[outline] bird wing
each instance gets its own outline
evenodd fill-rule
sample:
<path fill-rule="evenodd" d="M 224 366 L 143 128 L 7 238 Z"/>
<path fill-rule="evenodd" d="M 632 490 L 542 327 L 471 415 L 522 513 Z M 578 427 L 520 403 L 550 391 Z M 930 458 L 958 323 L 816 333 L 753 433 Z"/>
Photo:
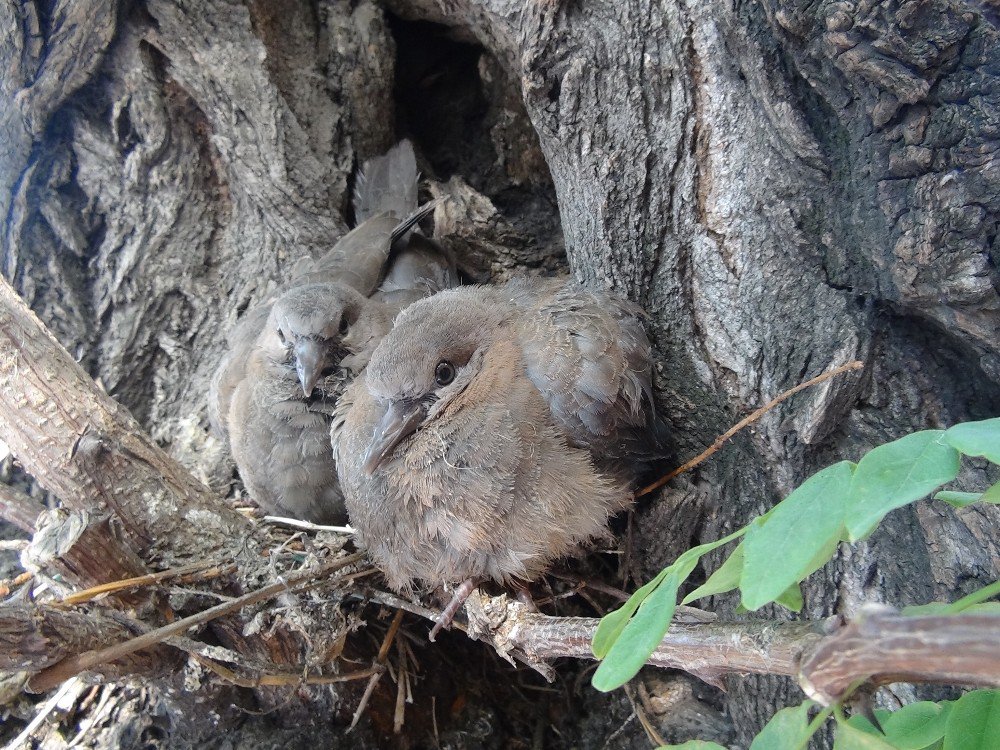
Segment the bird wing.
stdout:
<path fill-rule="evenodd" d="M 642 310 L 631 303 L 602 292 L 591 291 L 577 285 L 546 281 L 533 284 L 535 295 L 523 288 L 512 293 L 512 302 L 529 307 L 523 317 L 519 332 L 527 375 L 549 404 L 552 415 L 562 427 L 571 443 L 588 448 L 598 454 L 622 456 L 634 453 L 636 439 L 644 440 L 652 419 L 653 403 L 651 388 L 651 346 L 641 323 Z"/>
<path fill-rule="evenodd" d="M 385 268 L 393 243 L 407 232 L 425 213 L 413 219 L 412 215 L 418 210 L 418 175 L 413 147 L 409 141 L 403 140 L 386 153 L 368 160 L 358 172 L 354 198 L 355 215 L 358 225 L 346 235 L 328 252 L 314 263 L 308 281 L 337 281 L 351 286 L 365 296 L 370 296 L 376 289 L 385 272 Z M 408 225 L 401 230 L 400 223 Z"/>
<path fill-rule="evenodd" d="M 273 303 L 273 298 L 266 302 L 256 306 L 243 315 L 231 331 L 227 339 L 227 350 L 211 381 L 209 396 L 209 421 L 214 432 L 220 436 L 229 437 L 228 419 L 234 392 L 247 375 L 247 366 L 256 340 L 265 325 Z"/>
<path fill-rule="evenodd" d="M 414 232 L 404 248 L 397 252 L 375 297 L 395 309 L 400 310 L 413 302 L 436 293 L 459 285 L 459 280 L 453 256 L 434 241 Z"/>
<path fill-rule="evenodd" d="M 440 200 L 425 203 L 402 220 L 394 214 L 386 213 L 370 218 L 340 239 L 334 247 L 311 265 L 308 271 L 293 279 L 293 284 L 335 281 L 351 286 L 364 296 L 370 296 L 375 291 L 383 277 L 393 246 L 401 239 L 421 220 L 433 211 Z"/>

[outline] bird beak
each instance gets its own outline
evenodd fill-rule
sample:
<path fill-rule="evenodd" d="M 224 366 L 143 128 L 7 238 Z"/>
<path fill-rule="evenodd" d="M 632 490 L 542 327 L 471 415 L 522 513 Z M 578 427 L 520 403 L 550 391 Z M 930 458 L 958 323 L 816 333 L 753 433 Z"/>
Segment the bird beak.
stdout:
<path fill-rule="evenodd" d="M 303 338 L 296 342 L 294 349 L 296 362 L 296 371 L 303 390 L 304 397 L 308 398 L 312 393 L 316 383 L 319 379 L 324 368 L 326 353 L 326 347 L 321 343 L 313 339 Z"/>
<path fill-rule="evenodd" d="M 394 448 L 406 437 L 416 431 L 425 419 L 427 411 L 425 405 L 417 401 L 402 400 L 391 402 L 385 414 L 375 430 L 372 441 L 364 457 L 364 471 L 370 475 L 383 463 Z"/>

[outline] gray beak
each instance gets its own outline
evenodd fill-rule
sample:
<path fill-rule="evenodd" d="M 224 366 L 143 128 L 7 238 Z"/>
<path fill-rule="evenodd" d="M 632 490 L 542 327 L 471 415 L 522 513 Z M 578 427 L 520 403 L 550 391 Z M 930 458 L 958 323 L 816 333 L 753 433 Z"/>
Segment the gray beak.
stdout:
<path fill-rule="evenodd" d="M 420 426 L 426 417 L 427 410 L 425 405 L 417 401 L 402 400 L 402 401 L 391 402 L 384 416 L 376 428 L 371 442 L 364 458 L 364 471 L 370 475 L 382 464 L 397 445 Z"/>
<path fill-rule="evenodd" d="M 308 398 L 312 393 L 323 371 L 326 357 L 326 345 L 314 339 L 304 338 L 296 342 L 294 349 L 295 354 L 297 375 L 303 390 L 303 395 Z"/>

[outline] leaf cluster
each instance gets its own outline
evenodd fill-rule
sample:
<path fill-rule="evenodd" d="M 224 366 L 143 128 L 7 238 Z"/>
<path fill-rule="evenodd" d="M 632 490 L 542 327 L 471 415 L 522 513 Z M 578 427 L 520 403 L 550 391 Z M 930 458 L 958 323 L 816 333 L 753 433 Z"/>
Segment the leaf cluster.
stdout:
<path fill-rule="evenodd" d="M 751 611 L 773 602 L 798 612 L 803 604 L 799 584 L 833 557 L 841 542 L 854 542 L 868 537 L 890 511 L 924 498 L 958 476 L 961 455 L 985 458 L 1000 465 L 1000 418 L 960 424 L 946 430 L 925 430 L 869 450 L 857 464 L 845 460 L 817 472 L 772 509 L 739 530 L 719 540 L 690 549 L 633 594 L 622 607 L 604 616 L 593 638 L 592 651 L 602 662 L 591 681 L 595 688 L 606 692 L 622 685 L 636 674 L 663 638 L 673 617 L 679 590 L 705 554 L 732 541 L 740 540 L 723 564 L 704 583 L 685 597 L 682 603 L 739 589 L 742 607 Z M 939 492 L 935 498 L 962 508 L 974 502 L 1000 503 L 1000 482 L 982 493 Z M 940 607 L 979 604 L 991 594 L 989 586 L 974 599 Z"/>
<path fill-rule="evenodd" d="M 684 603 L 738 589 L 743 610 L 754 610 L 774 602 L 796 612 L 803 606 L 800 583 L 831 560 L 840 543 L 866 539 L 889 512 L 924 498 L 958 477 L 961 456 L 983 457 L 1000 466 L 1000 418 L 956 425 L 948 430 L 924 430 L 872 449 L 856 464 L 843 460 L 816 473 L 768 512 L 725 538 L 688 550 L 601 621 L 592 642 L 592 651 L 602 661 L 592 680 L 594 687 L 605 692 L 622 685 L 636 674 L 662 640 L 672 620 L 680 589 L 707 552 L 739 540 L 722 565 L 701 585 L 684 597 Z M 861 715 L 845 718 L 839 705 L 822 708 L 810 721 L 809 714 L 819 706 L 812 701 L 778 711 L 752 743 L 750 750 L 801 750 L 832 714 L 838 722 L 834 750 L 982 750 L 1000 748 L 1000 690 L 976 690 L 955 701 L 913 703 L 894 712 L 875 710 L 879 729 Z M 966 611 L 1000 613 L 1000 603 L 987 601 L 1000 594 L 1000 581 L 954 602 L 919 605 L 903 609 L 904 614 L 951 614 Z M 1000 503 L 1000 481 L 982 493 L 939 491 L 934 498 L 960 508 L 977 502 Z M 669 747 L 679 750 L 726 750 L 715 743 L 696 740 Z"/>
<path fill-rule="evenodd" d="M 846 717 L 836 708 L 821 709 L 810 722 L 809 715 L 818 705 L 808 700 L 798 706 L 786 708 L 777 712 L 752 742 L 749 750 L 802 750 L 831 714 L 836 718 L 834 750 L 995 750 L 1000 744 L 1000 690 L 975 690 L 954 701 L 920 702 L 907 705 L 894 712 L 878 709 L 874 711 L 879 729 L 863 716 Z M 662 746 L 659 750 L 727 750 L 717 743 L 693 740 L 677 745 Z"/>

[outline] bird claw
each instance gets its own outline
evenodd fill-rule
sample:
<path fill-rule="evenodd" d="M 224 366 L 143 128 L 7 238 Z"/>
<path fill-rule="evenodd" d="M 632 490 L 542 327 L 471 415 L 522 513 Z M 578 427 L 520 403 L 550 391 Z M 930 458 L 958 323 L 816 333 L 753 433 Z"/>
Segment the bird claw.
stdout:
<path fill-rule="evenodd" d="M 449 629 L 458 611 L 475 588 L 477 584 L 471 579 L 466 579 L 463 583 L 458 586 L 454 592 L 451 599 L 439 616 L 428 637 L 430 642 L 435 642 L 436 637 L 442 629 Z"/>

